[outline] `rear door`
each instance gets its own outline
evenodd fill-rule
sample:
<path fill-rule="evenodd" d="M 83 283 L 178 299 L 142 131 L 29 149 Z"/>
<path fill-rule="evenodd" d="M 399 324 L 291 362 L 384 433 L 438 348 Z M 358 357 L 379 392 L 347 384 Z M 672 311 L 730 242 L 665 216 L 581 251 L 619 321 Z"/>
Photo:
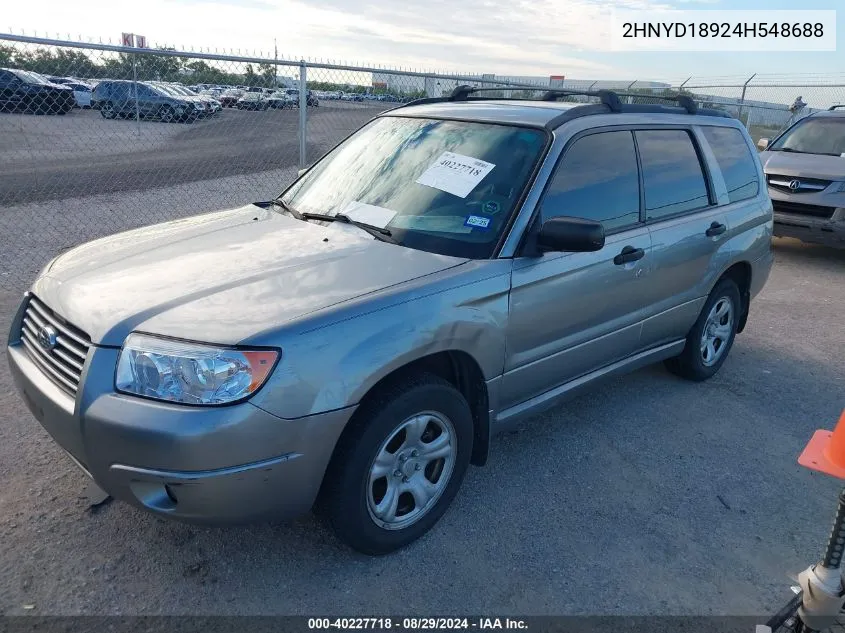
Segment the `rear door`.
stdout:
<path fill-rule="evenodd" d="M 556 216 L 572 216 L 602 221 L 607 234 L 605 248 L 593 253 L 546 253 L 538 257 L 517 257 L 514 262 L 507 339 L 507 349 L 500 406 L 506 408 L 530 399 L 589 372 L 635 353 L 640 345 L 640 324 L 648 301 L 647 285 L 651 246 L 649 232 L 640 219 L 640 193 L 636 153 L 632 131 L 622 130 L 588 131 L 569 142 L 541 200 L 537 223 Z"/>
<path fill-rule="evenodd" d="M 641 164 L 644 195 L 645 220 L 651 234 L 653 252 L 651 278 L 655 296 L 650 318 L 643 324 L 642 341 L 645 348 L 684 338 L 695 321 L 711 284 L 721 267 L 717 251 L 728 236 L 727 216 L 723 207 L 717 205 L 716 193 L 708 176 L 703 149 L 691 127 L 658 127 L 636 130 L 635 135 Z"/>

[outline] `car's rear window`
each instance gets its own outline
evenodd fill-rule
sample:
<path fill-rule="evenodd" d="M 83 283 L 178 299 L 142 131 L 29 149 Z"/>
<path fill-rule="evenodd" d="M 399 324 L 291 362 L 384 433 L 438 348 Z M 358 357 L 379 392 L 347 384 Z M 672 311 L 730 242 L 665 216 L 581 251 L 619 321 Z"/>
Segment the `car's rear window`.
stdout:
<path fill-rule="evenodd" d="M 300 212 L 355 215 L 354 219 L 369 218 L 387 228 L 396 240 L 407 247 L 461 257 L 484 258 L 491 256 L 499 237 L 505 228 L 546 146 L 548 136 L 544 130 L 486 123 L 388 116 L 371 122 L 335 149 L 286 192 L 283 199 L 291 207 Z"/>
<path fill-rule="evenodd" d="M 751 152 L 742 133 L 738 129 L 726 127 L 718 127 L 704 126 L 702 131 L 713 152 L 725 182 L 730 202 L 736 202 L 756 196 L 759 190 L 758 173 L 754 157 Z"/>

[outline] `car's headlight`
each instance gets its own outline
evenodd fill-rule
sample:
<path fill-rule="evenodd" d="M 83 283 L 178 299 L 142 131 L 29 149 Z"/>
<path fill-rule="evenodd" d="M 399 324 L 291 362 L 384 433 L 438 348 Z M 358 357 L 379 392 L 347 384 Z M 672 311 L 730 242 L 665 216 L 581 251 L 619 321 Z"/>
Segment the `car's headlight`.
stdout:
<path fill-rule="evenodd" d="M 177 403 L 200 405 L 216 405 L 233 403 L 247 398 L 263 385 L 279 358 L 279 352 L 271 350 L 247 350 L 171 340 L 144 334 L 133 333 L 125 340 L 118 362 L 115 382 L 117 391 Z"/>

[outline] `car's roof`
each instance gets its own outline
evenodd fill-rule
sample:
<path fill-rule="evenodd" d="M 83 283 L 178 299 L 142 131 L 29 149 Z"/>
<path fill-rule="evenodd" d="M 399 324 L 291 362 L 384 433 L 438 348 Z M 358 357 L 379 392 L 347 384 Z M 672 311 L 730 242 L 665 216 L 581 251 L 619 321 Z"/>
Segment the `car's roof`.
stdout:
<path fill-rule="evenodd" d="M 543 127 L 566 111 L 576 106 L 585 104 L 565 102 L 518 100 L 494 100 L 484 101 L 475 101 L 453 102 L 448 101 L 400 107 L 384 114 L 392 116 L 405 116 L 453 119 Z"/>
<path fill-rule="evenodd" d="M 539 127 L 553 129 L 572 119 L 580 116 L 619 113 L 644 115 L 658 123 L 668 116 L 694 117 L 689 122 L 700 122 L 706 116 L 708 124 L 735 126 L 739 123 L 726 112 L 708 109 L 691 112 L 681 105 L 665 104 L 640 104 L 582 103 L 521 99 L 512 100 L 502 99 L 483 99 L 459 101 L 443 99 L 402 106 L 389 111 L 383 115 L 446 119 Z"/>
<path fill-rule="evenodd" d="M 845 117 L 845 108 L 841 109 L 831 110 L 825 110 L 813 113 L 809 115 L 815 118 L 820 117 Z"/>

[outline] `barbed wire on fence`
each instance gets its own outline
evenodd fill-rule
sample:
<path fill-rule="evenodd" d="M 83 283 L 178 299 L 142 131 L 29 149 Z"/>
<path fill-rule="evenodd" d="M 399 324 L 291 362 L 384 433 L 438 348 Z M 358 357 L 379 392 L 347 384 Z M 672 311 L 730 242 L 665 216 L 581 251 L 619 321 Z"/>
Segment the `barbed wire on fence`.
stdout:
<path fill-rule="evenodd" d="M 52 38 L 0 33 L 0 236 L 0 287 L 20 288 L 58 251 L 110 233 L 273 197 L 295 178 L 297 169 L 314 161 L 342 139 L 382 111 L 421 97 L 440 97 L 462 84 L 491 89 L 487 96 L 534 99 L 550 88 L 576 91 L 617 90 L 636 102 L 657 102 L 662 97 L 682 92 L 703 106 L 723 109 L 742 120 L 754 139 L 775 135 L 796 119 L 788 106 L 800 95 L 807 104 L 800 116 L 845 100 L 845 77 L 812 77 L 803 82 L 781 75 L 710 78 L 687 77 L 669 81 L 518 77 L 476 73 L 434 72 L 298 58 L 290 55 L 180 48 L 164 44 L 156 48 L 135 48 L 93 39 Z M 574 95 L 567 100 L 588 102 L 590 97 Z"/>

